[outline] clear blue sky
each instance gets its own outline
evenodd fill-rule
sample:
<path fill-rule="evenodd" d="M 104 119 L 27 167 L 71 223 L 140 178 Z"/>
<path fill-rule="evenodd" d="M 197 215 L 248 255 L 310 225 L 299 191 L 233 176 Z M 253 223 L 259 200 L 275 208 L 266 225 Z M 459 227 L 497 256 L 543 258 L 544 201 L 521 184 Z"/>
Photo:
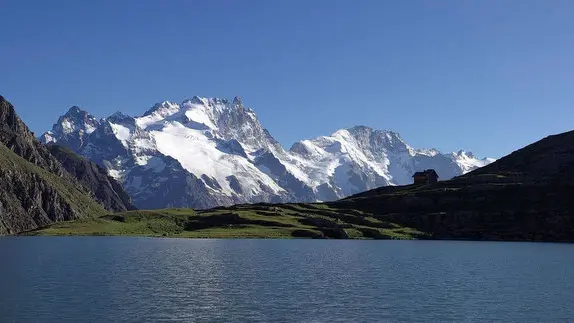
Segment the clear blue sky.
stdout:
<path fill-rule="evenodd" d="M 0 93 L 13 103 L 24 120 L 38 133 L 45 131 L 72 105 L 79 105 L 100 118 L 119 110 L 137 116 L 160 100 L 180 101 L 195 95 L 227 97 L 242 96 L 245 103 L 255 109 L 265 127 L 288 148 L 293 141 L 328 134 L 340 128 L 361 125 L 398 131 L 413 146 L 453 151 L 460 148 L 472 150 L 476 155 L 499 157 L 546 135 L 574 129 L 574 2 L 566 0 L 384 1 L 379 0 L 341 1 L 330 0 L 154 1 L 63 1 L 4 1 L 0 2 Z"/>

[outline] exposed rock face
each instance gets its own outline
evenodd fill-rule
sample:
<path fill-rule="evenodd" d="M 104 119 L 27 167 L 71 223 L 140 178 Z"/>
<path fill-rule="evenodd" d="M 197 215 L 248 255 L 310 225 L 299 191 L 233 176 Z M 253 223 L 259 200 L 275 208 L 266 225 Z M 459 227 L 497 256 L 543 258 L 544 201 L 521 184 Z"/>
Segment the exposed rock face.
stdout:
<path fill-rule="evenodd" d="M 4 145 L 0 143 L 0 235 L 17 233 L 34 229 L 51 224 L 56 221 L 61 221 L 101 215 L 105 213 L 104 209 L 90 197 L 88 192 L 74 182 L 47 171 L 29 162 L 12 152 Z"/>
<path fill-rule="evenodd" d="M 58 144 L 62 146 L 66 146 L 77 152 L 84 143 L 85 138 L 95 130 L 101 123 L 93 116 L 82 110 L 78 106 L 74 106 L 69 109 L 67 113 L 60 117 L 57 123 L 53 125 L 53 129 L 49 132 L 43 134 L 41 138 L 42 142 L 52 142 L 54 138 L 58 138 Z"/>
<path fill-rule="evenodd" d="M 16 154 L 22 157 L 28 161 L 46 170 L 62 176 L 65 172 L 58 162 L 47 150 L 40 142 L 38 142 L 32 133 L 24 123 L 17 115 L 12 105 L 0 95 L 0 143 L 2 143 Z"/>
<path fill-rule="evenodd" d="M 106 210 L 118 212 L 136 209 L 131 203 L 130 198 L 118 182 L 108 175 L 105 169 L 86 159 L 77 155 L 69 149 L 58 145 L 49 145 L 47 147 L 52 155 L 58 159 L 66 170 L 76 178 L 85 188 L 94 193 L 94 198 L 103 205 Z"/>
<path fill-rule="evenodd" d="M 431 185 L 394 187 L 386 187 L 359 194 L 338 202 L 340 206 L 372 212 L 379 218 L 419 229 L 439 239 L 509 240 L 530 241 L 574 241 L 574 156 L 574 131 L 550 136 L 515 152 L 487 166 L 451 180 Z"/>
<path fill-rule="evenodd" d="M 0 171 L 0 205 L 0 235 L 13 234 L 29 230 L 48 225 L 55 221 L 62 220 L 68 220 L 80 217 L 63 199 L 58 193 L 47 181 L 32 173 L 23 173 L 7 170 L 3 168 Z"/>
<path fill-rule="evenodd" d="M 11 234 L 34 229 L 47 225 L 55 221 L 70 220 L 85 217 L 103 215 L 106 210 L 91 198 L 91 192 L 82 187 L 73 176 L 66 171 L 59 162 L 34 136 L 15 112 L 12 105 L 0 96 L 0 235 Z"/>

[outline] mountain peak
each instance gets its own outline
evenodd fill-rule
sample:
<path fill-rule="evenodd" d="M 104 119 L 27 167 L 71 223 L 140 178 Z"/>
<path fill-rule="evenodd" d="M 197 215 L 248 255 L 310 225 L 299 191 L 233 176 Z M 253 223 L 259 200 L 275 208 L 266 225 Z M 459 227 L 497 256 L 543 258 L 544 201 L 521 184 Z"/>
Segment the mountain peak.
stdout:
<path fill-rule="evenodd" d="M 233 105 L 236 106 L 242 106 L 242 98 L 238 96 L 235 96 L 232 102 Z"/>
<path fill-rule="evenodd" d="M 157 103 L 151 108 L 144 113 L 143 116 L 148 116 L 153 114 L 156 113 L 162 116 L 166 116 L 173 113 L 174 112 L 179 109 L 179 105 L 175 103 L 173 103 L 169 101 L 162 101 L 164 102 Z"/>
<path fill-rule="evenodd" d="M 58 121 L 53 125 L 52 129 L 39 137 L 40 141 L 46 144 L 57 142 L 67 146 L 77 152 L 80 148 L 83 141 L 83 137 L 92 133 L 100 125 L 100 121 L 86 111 L 75 105 L 74 105 L 63 115 L 59 117 Z"/>
<path fill-rule="evenodd" d="M 370 127 L 363 125 L 357 125 L 347 129 L 350 131 L 354 131 L 352 132 L 361 131 L 372 131 L 374 130 Z"/>
<path fill-rule="evenodd" d="M 107 118 L 105 119 L 108 121 L 115 122 L 119 123 L 124 122 L 127 120 L 129 120 L 130 121 L 134 119 L 130 116 L 123 113 L 119 111 L 118 111 L 114 113 Z"/>
<path fill-rule="evenodd" d="M 473 153 L 469 151 L 460 150 L 454 154 L 459 157 L 471 158 L 475 158 L 474 154 Z"/>
<path fill-rule="evenodd" d="M 228 104 L 229 102 L 229 100 L 225 98 L 221 98 L 216 97 L 212 98 L 209 100 L 215 104 Z"/>
<path fill-rule="evenodd" d="M 29 130 L 19 117 L 17 115 L 11 103 L 6 100 L 0 96 L 0 122 L 4 127 L 4 129 L 9 129 L 14 133 L 11 135 L 19 135 L 29 132 Z M 2 135 L 2 129 L 0 129 L 0 135 Z"/>
<path fill-rule="evenodd" d="M 84 131 L 88 133 L 92 132 L 98 124 L 98 122 L 95 117 L 91 115 L 86 111 L 77 106 L 71 106 L 67 113 L 60 117 L 57 124 L 53 126 L 52 132 L 56 133 L 60 131 L 67 134 L 78 131 Z"/>
<path fill-rule="evenodd" d="M 70 108 L 67 113 L 78 113 L 82 111 L 81 108 L 75 105 L 71 107 Z"/>
<path fill-rule="evenodd" d="M 227 104 L 229 103 L 229 99 L 214 97 L 210 98 L 204 97 L 194 96 L 190 99 L 188 99 L 183 102 L 182 105 L 186 103 L 208 106 Z"/>
<path fill-rule="evenodd" d="M 208 103 L 208 99 L 197 96 L 194 96 L 190 99 L 185 101 L 188 101 L 193 104 L 207 105 L 206 104 Z"/>
<path fill-rule="evenodd" d="M 75 106 L 70 107 L 66 113 L 61 117 L 65 118 L 76 118 L 85 117 L 89 116 L 89 113 L 78 106 L 74 105 Z"/>
<path fill-rule="evenodd" d="M 403 142 L 404 144 L 404 140 L 399 133 L 389 130 L 377 130 L 367 126 L 359 125 L 346 129 L 350 134 L 357 138 L 360 137 L 365 138 L 369 137 L 370 138 L 378 138 L 388 142 Z"/>
<path fill-rule="evenodd" d="M 109 118 L 115 118 L 119 117 L 122 118 L 128 116 L 120 111 L 117 111 L 113 113 Z"/>
<path fill-rule="evenodd" d="M 397 133 L 391 130 L 386 129 L 378 130 L 368 126 L 364 125 L 357 125 L 350 128 L 347 128 L 348 131 L 352 133 L 356 133 L 365 132 L 369 133 L 386 134 L 393 136 L 397 136 L 399 137 L 401 136 Z"/>

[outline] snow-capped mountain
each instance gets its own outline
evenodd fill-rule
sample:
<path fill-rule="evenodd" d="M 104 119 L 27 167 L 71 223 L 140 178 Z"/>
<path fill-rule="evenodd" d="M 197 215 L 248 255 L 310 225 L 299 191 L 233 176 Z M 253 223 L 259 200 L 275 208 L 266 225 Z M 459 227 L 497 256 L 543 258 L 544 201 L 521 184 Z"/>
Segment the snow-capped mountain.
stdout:
<path fill-rule="evenodd" d="M 77 151 L 80 150 L 84 143 L 84 138 L 93 132 L 97 128 L 100 126 L 100 121 L 93 116 L 82 110 L 76 106 L 72 106 L 65 115 L 61 116 L 53 126 L 52 130 L 45 133 L 39 139 L 44 142 L 50 142 L 57 141 L 62 145 L 67 146 Z"/>
<path fill-rule="evenodd" d="M 297 142 L 287 152 L 262 126 L 253 110 L 244 106 L 239 98 L 232 99 L 202 98 L 196 96 L 179 104 L 166 101 L 155 105 L 140 117 L 130 117 L 119 112 L 100 120 L 74 106 L 46 133 L 39 138 L 45 143 L 55 143 L 67 146 L 106 168 L 111 176 L 122 182 L 137 207 L 144 208 L 182 207 L 204 208 L 241 203 L 270 202 L 321 201 L 332 200 L 384 185 L 395 185 L 411 183 L 411 175 L 416 171 L 433 167 L 442 179 L 448 179 L 489 163 L 493 159 L 478 159 L 466 152 L 443 154 L 435 150 L 412 149 L 397 133 L 360 126 L 337 131 L 331 135 Z"/>

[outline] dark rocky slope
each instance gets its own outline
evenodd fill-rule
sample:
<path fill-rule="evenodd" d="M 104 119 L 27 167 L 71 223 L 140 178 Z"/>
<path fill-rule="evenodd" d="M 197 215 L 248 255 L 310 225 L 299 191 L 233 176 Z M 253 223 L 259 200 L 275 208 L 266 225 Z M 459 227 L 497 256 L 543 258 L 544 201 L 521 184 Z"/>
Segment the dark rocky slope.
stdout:
<path fill-rule="evenodd" d="M 103 205 L 106 210 L 116 212 L 120 212 L 137 209 L 132 204 L 130 198 L 117 181 L 107 175 L 107 171 L 103 168 L 74 153 L 71 149 L 57 145 L 48 145 L 47 147 L 51 154 L 59 160 L 63 167 L 79 181 L 82 186 L 94 193 L 94 198 Z"/>
<path fill-rule="evenodd" d="M 65 171 L 60 164 L 38 140 L 34 136 L 34 135 L 16 113 L 12 105 L 0 95 L 0 142 L 16 154 L 20 156 L 29 162 L 60 176 L 66 176 Z"/>
<path fill-rule="evenodd" d="M 64 167 L 50 152 L 47 148 L 37 141 L 34 135 L 17 115 L 12 105 L 0 95 L 0 234 L 11 234 L 34 229 L 44 226 L 56 221 L 75 219 L 105 214 L 105 209 L 91 197 L 100 194 L 102 201 L 112 201 L 116 200 L 125 201 L 125 194 L 118 186 L 114 187 L 114 193 L 108 200 L 98 191 L 99 185 L 95 185 L 95 191 L 90 191 L 93 187 L 89 185 L 84 186 L 71 174 Z M 83 172 L 79 171 L 73 171 L 74 175 Z M 119 205 L 114 205 L 110 210 Z"/>
<path fill-rule="evenodd" d="M 94 201 L 84 189 L 65 178 L 57 175 L 29 162 L 8 149 L 5 145 L 0 143 L 0 235 L 13 234 L 34 229 L 45 226 L 57 221 L 69 220 L 104 215 L 105 211 L 101 205 Z"/>
<path fill-rule="evenodd" d="M 372 213 L 379 219 L 411 227 L 430 234 L 433 238 L 446 239 L 505 240 L 536 241 L 574 241 L 574 131 L 550 136 L 515 152 L 487 166 L 451 180 L 437 183 L 433 185 L 392 187 L 384 187 L 359 194 L 337 202 L 337 206 L 346 209 L 355 209 Z"/>

